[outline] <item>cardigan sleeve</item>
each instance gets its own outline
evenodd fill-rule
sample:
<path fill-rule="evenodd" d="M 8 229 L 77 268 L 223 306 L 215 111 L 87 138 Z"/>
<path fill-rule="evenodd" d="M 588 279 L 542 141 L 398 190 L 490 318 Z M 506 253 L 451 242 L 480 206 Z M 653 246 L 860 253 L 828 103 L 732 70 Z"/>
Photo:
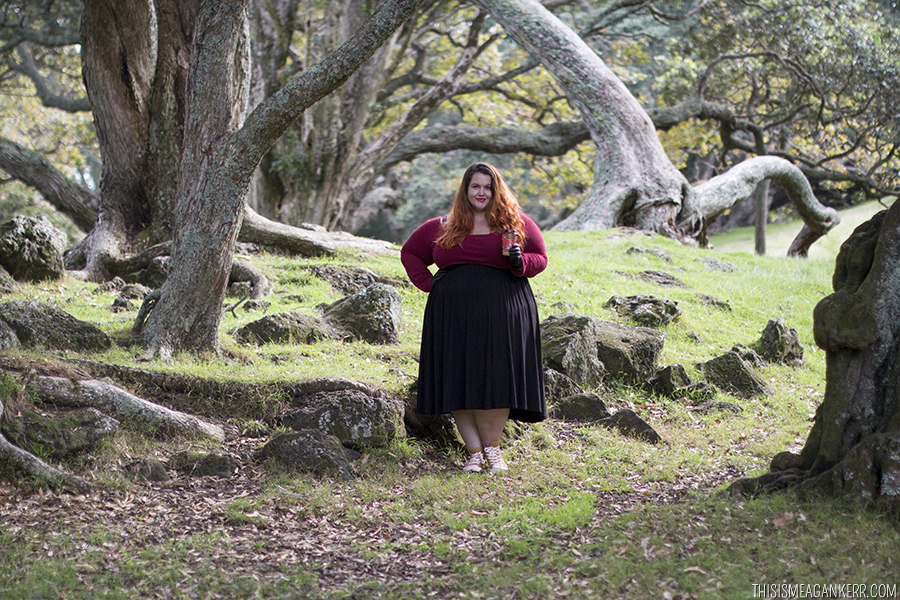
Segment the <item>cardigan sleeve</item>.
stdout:
<path fill-rule="evenodd" d="M 548 263 L 548 259 L 544 242 L 541 231 L 535 223 L 528 217 L 523 215 L 525 223 L 525 244 L 522 250 L 523 270 L 519 271 L 512 270 L 516 276 L 533 277 L 542 272 L 546 267 Z"/>
<path fill-rule="evenodd" d="M 428 220 L 413 232 L 401 250 L 401 261 L 411 282 L 418 288 L 425 292 L 430 292 L 432 288 L 432 274 L 428 267 L 434 263 L 433 253 L 434 243 L 440 233 L 440 218 Z"/>

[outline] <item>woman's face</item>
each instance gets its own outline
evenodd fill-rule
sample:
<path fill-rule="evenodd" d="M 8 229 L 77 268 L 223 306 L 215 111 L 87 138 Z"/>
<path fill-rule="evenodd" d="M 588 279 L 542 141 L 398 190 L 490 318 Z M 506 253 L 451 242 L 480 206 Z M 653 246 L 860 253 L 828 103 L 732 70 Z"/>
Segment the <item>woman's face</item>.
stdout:
<path fill-rule="evenodd" d="M 467 190 L 468 203 L 472 206 L 476 213 L 484 213 L 489 206 L 493 196 L 493 180 L 491 176 L 480 172 L 475 172 L 471 178 Z"/>

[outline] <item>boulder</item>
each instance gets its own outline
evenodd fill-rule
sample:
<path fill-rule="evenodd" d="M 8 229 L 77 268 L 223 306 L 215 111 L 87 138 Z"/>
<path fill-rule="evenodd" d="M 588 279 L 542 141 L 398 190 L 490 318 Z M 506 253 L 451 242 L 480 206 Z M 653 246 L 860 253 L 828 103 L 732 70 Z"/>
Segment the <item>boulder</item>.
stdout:
<path fill-rule="evenodd" d="M 21 345 L 15 331 L 4 321 L 0 319 L 0 350 L 3 350 L 17 348 Z"/>
<path fill-rule="evenodd" d="M 126 465 L 124 469 L 127 475 L 134 480 L 153 482 L 162 482 L 169 481 L 171 478 L 162 462 L 154 459 L 138 459 Z"/>
<path fill-rule="evenodd" d="M 573 313 L 564 313 L 548 317 L 540 324 L 542 355 L 545 366 L 568 377 L 579 385 L 585 387 L 591 387 L 601 383 L 606 370 L 598 358 L 594 318 L 577 315 Z"/>
<path fill-rule="evenodd" d="M 719 299 L 713 296 L 705 294 L 697 294 L 696 296 L 702 303 L 715 308 L 726 311 L 732 311 L 732 308 L 728 302 Z"/>
<path fill-rule="evenodd" d="M 567 397 L 585 392 L 576 382 L 569 377 L 551 368 L 544 368 L 544 380 L 545 386 L 546 402 L 551 405 Z"/>
<path fill-rule="evenodd" d="M 634 327 L 606 321 L 594 320 L 594 328 L 597 344 L 597 356 L 604 366 L 609 376 L 630 384 L 647 381 L 656 373 L 658 359 L 663 347 L 665 336 L 662 332 L 649 328 L 641 327 Z"/>
<path fill-rule="evenodd" d="M 330 325 L 319 318 L 296 311 L 291 311 L 266 316 L 238 328 L 234 333 L 235 338 L 239 343 L 261 345 L 269 343 L 292 344 L 311 344 L 325 339 L 337 337 L 337 333 Z"/>
<path fill-rule="evenodd" d="M 358 293 L 340 300 L 324 308 L 324 319 L 337 329 L 348 332 L 349 336 L 373 344 L 398 344 L 402 313 L 402 300 L 398 291 L 392 286 L 380 283 L 375 283 Z"/>
<path fill-rule="evenodd" d="M 358 293 L 376 283 L 380 283 L 398 287 L 410 285 L 403 281 L 384 277 L 367 268 L 361 267 L 339 267 L 328 265 L 310 267 L 311 272 L 318 277 L 328 282 L 334 289 L 343 294 L 350 295 Z"/>
<path fill-rule="evenodd" d="M 725 392 L 744 398 L 749 398 L 772 395 L 773 391 L 766 381 L 755 370 L 752 364 L 735 352 L 730 351 L 705 363 L 701 363 L 696 366 L 702 371 L 709 382 Z"/>
<path fill-rule="evenodd" d="M 794 366 L 803 366 L 803 348 L 797 330 L 787 326 L 781 318 L 770 319 L 763 331 L 761 337 L 755 345 L 759 353 L 766 361 Z"/>
<path fill-rule="evenodd" d="M 404 421 L 404 404 L 398 399 L 374 396 L 356 389 L 339 389 L 341 390 L 319 392 L 292 400 L 294 407 L 275 417 L 276 424 L 296 430 L 309 429 L 317 429 L 336 437 L 347 447 L 385 446 L 395 439 L 406 436 Z"/>
<path fill-rule="evenodd" d="M 2 265 L 0 265 L 0 292 L 8 293 L 13 291 L 15 288 L 15 282 L 14 278 L 10 275 Z"/>
<path fill-rule="evenodd" d="M 171 256 L 158 256 L 152 258 L 146 268 L 142 270 L 132 274 L 127 277 L 128 283 L 139 283 L 154 289 L 162 287 L 168 275 L 171 262 Z"/>
<path fill-rule="evenodd" d="M 63 256 L 67 243 L 67 236 L 43 216 L 31 217 L 18 216 L 0 226 L 0 265 L 16 280 L 33 282 L 59 279 L 65 272 Z"/>
<path fill-rule="evenodd" d="M 301 471 L 314 473 L 318 475 L 337 477 L 343 479 L 351 479 L 354 474 L 351 462 L 359 457 L 358 453 L 346 449 L 338 438 L 316 429 L 307 429 L 279 434 L 263 446 L 256 456 L 261 460 L 273 459 L 281 465 Z"/>
<path fill-rule="evenodd" d="M 453 419 L 449 414 L 441 415 L 422 415 L 417 412 L 417 404 L 418 382 L 414 382 L 408 387 L 404 407 L 404 424 L 408 435 L 435 443 L 438 447 L 452 449 L 460 449 L 464 446 L 458 436 Z"/>
<path fill-rule="evenodd" d="M 629 409 L 624 409 L 617 412 L 609 417 L 598 422 L 600 424 L 609 428 L 615 428 L 623 435 L 652 443 L 658 443 L 663 441 L 662 437 L 645 421 L 633 411 Z"/>
<path fill-rule="evenodd" d="M 92 324 L 78 320 L 55 306 L 45 303 L 29 300 L 18 300 L 0 304 L 0 321 L 4 321 L 14 332 L 22 346 L 35 349 L 47 349 L 57 351 L 94 352 L 106 350 L 111 347 L 111 340 L 105 333 Z"/>
<path fill-rule="evenodd" d="M 648 386 L 658 395 L 673 398 L 678 394 L 678 390 L 685 387 L 690 386 L 692 382 L 688 375 L 684 366 L 680 364 L 675 364 L 663 368 L 647 381 Z"/>
<path fill-rule="evenodd" d="M 667 273 L 659 271 L 649 270 L 639 273 L 639 277 L 649 282 L 664 286 L 688 288 L 689 286 L 677 278 Z"/>
<path fill-rule="evenodd" d="M 115 434 L 119 428 L 119 422 L 92 408 L 80 408 L 50 412 L 27 409 L 18 410 L 15 416 L 8 416 L 0 429 L 10 442 L 40 457 L 58 460 L 91 450 Z"/>
<path fill-rule="evenodd" d="M 562 399 L 555 403 L 552 408 L 550 416 L 555 419 L 587 423 L 593 423 L 609 418 L 611 414 L 601 396 L 595 393 L 580 393 Z"/>
<path fill-rule="evenodd" d="M 204 454 L 187 451 L 176 454 L 170 458 L 169 465 L 178 471 L 191 476 L 230 478 L 235 474 L 239 466 L 237 460 L 227 454 L 208 453 Z"/>
<path fill-rule="evenodd" d="M 619 316 L 630 319 L 640 325 L 648 327 L 657 327 L 665 325 L 677 320 L 681 316 L 682 311 L 677 302 L 651 295 L 624 296 L 612 296 L 603 307 L 614 309 Z"/>
<path fill-rule="evenodd" d="M 674 262 L 671 257 L 667 252 L 657 248 L 649 249 L 634 246 L 636 247 L 629 247 L 626 252 L 627 255 L 649 255 L 654 256 L 662 261 L 670 264 Z"/>
<path fill-rule="evenodd" d="M 719 272 L 736 272 L 737 268 L 734 264 L 722 261 L 714 257 L 704 257 L 703 262 L 704 266 L 709 270 Z"/>

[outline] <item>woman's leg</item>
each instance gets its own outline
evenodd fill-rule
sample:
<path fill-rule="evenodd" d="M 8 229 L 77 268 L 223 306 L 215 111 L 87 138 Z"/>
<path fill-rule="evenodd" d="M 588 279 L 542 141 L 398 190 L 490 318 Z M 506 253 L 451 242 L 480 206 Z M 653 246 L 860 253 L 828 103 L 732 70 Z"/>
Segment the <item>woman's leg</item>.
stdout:
<path fill-rule="evenodd" d="M 509 408 L 501 409 L 476 410 L 474 417 L 475 423 L 483 446 L 490 446 L 498 444 L 509 415 Z"/>
<path fill-rule="evenodd" d="M 476 421 L 475 412 L 484 412 L 471 409 L 465 410 L 457 410 L 452 413 L 458 430 L 465 444 L 467 449 L 470 453 L 481 450 L 484 447 L 482 441 Z"/>

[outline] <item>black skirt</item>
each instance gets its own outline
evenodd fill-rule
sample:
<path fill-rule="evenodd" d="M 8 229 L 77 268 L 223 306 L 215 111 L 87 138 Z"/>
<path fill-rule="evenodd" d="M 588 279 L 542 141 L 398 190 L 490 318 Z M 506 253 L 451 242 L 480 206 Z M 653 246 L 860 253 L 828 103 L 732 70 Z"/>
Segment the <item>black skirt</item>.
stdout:
<path fill-rule="evenodd" d="M 510 271 L 477 264 L 464 264 L 442 269 L 435 276 L 425 309 L 419 368 L 417 411 L 421 414 L 444 414 L 455 410 L 509 408 L 511 419 L 527 422 L 537 422 L 546 418 L 546 412 L 538 313 L 536 303 L 527 278 L 514 276 Z"/>

